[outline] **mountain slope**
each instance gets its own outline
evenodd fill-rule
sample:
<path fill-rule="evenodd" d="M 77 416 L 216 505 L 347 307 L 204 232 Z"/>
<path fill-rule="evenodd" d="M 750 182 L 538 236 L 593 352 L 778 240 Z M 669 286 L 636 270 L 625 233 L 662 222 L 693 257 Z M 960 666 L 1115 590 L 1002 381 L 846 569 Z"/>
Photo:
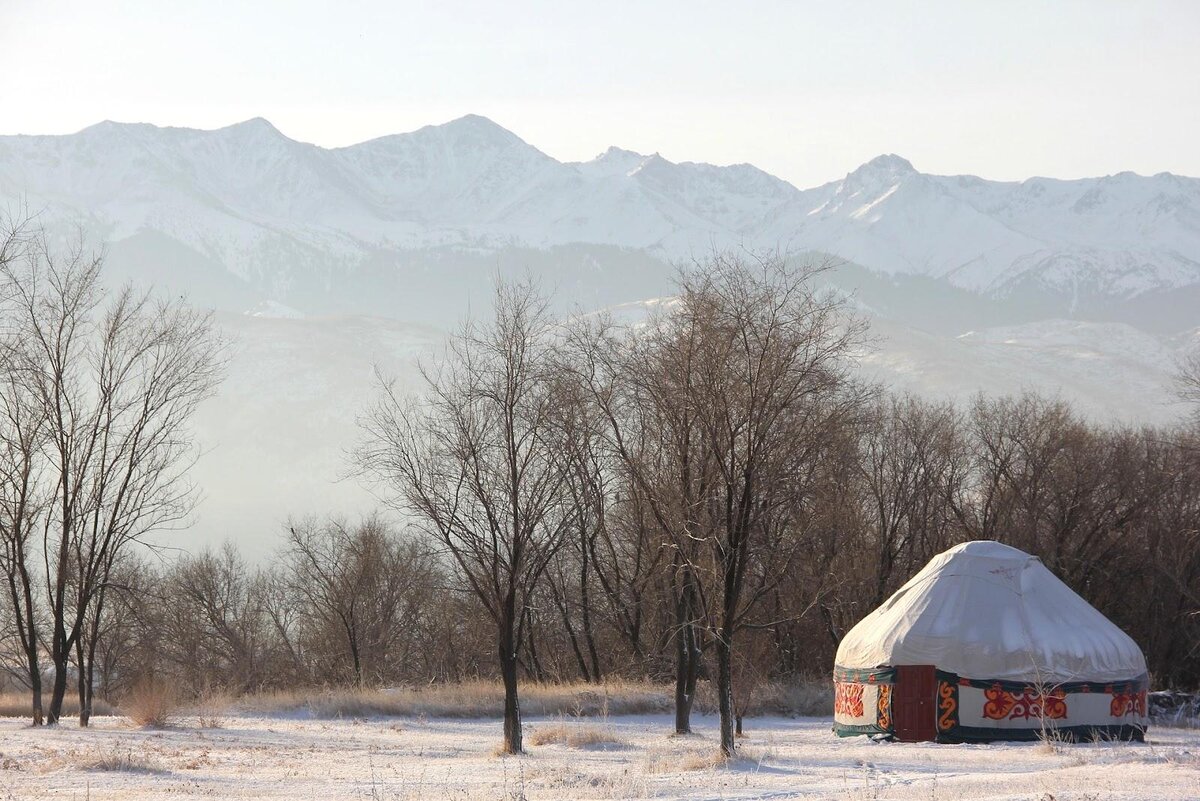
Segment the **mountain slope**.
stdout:
<path fill-rule="evenodd" d="M 158 281 L 172 283 L 171 259 L 184 249 L 193 263 L 209 264 L 214 284 L 244 286 L 256 300 L 271 299 L 314 312 L 345 310 L 383 313 L 412 275 L 444 264 L 448 254 L 493 254 L 512 249 L 544 251 L 563 245 L 639 250 L 660 261 L 685 260 L 716 247 L 747 246 L 830 253 L 884 274 L 926 277 L 986 298 L 1035 309 L 1039 316 L 1123 319 L 1147 328 L 1196 326 L 1200 312 L 1173 306 L 1174 291 L 1200 287 L 1200 178 L 1122 175 L 1065 181 L 1037 177 L 1018 183 L 922 174 L 898 155 L 880 156 L 830 184 L 803 191 L 752 166 L 681 163 L 613 148 L 589 162 L 562 164 L 484 117 L 470 117 L 332 150 L 291 140 L 261 118 L 211 131 L 104 122 L 70 136 L 0 136 L 0 207 L 28 206 L 50 223 L 82 222 L 95 238 L 115 244 L 140 235 L 166 244 Z M 357 308 L 358 293 L 379 300 L 380 308 Z M 1147 295 L 1158 298 L 1149 312 L 1134 300 Z M 142 242 L 139 273 L 153 254 Z M 131 269 L 116 258 L 114 271 Z M 594 257 L 602 271 L 607 256 Z"/>

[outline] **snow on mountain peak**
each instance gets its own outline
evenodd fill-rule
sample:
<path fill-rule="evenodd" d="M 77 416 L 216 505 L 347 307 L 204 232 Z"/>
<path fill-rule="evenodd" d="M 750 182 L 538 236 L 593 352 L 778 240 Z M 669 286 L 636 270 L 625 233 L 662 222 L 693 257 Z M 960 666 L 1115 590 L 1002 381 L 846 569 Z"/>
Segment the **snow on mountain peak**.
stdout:
<path fill-rule="evenodd" d="M 615 146 L 610 146 L 601 154 L 597 156 L 595 160 L 620 159 L 630 158 L 632 159 L 643 160 L 647 157 L 643 154 Z"/>
<path fill-rule="evenodd" d="M 126 142 L 133 138 L 152 136 L 164 130 L 152 124 L 146 123 L 129 123 L 110 120 L 105 120 L 84 128 L 73 136 L 80 141 L 102 146 L 111 143 Z M 37 137 L 49 139 L 51 137 Z M 62 138 L 52 137 L 57 140 Z"/>
<path fill-rule="evenodd" d="M 838 194 L 845 198 L 840 206 L 851 200 L 857 204 L 854 208 L 860 208 L 865 203 L 877 200 L 883 194 L 891 195 L 897 186 L 906 180 L 920 175 L 907 160 L 894 154 L 886 154 L 878 156 L 847 174 L 840 185 Z"/>
<path fill-rule="evenodd" d="M 71 136 L 0 137 L 0 202 L 26 199 L 63 220 L 86 218 L 114 242 L 141 230 L 157 232 L 198 252 L 238 277 L 275 288 L 291 286 L 297 269 L 324 276 L 352 272 L 382 253 L 448 246 L 489 249 L 516 246 L 542 248 L 579 243 L 645 249 L 668 258 L 685 258 L 701 250 L 736 245 L 826 252 L 878 271 L 932 277 L 969 291 L 1002 296 L 1034 284 L 1060 295 L 1129 298 L 1141 293 L 1200 284 L 1200 180 L 1166 174 L 1149 178 L 1128 174 L 1080 180 L 1034 179 L 1016 184 L 923 174 L 895 153 L 878 156 L 833 183 L 803 191 L 748 164 L 725 166 L 679 161 L 613 147 L 588 162 L 562 164 L 483 115 L 468 116 L 334 150 L 296 142 L 259 117 L 210 132 L 106 121 Z"/>
<path fill-rule="evenodd" d="M 576 164 L 577 168 L 587 174 L 598 176 L 627 176 L 637 170 L 648 157 L 639 153 L 614 146 L 611 146 L 602 153 L 589 161 Z"/>
<path fill-rule="evenodd" d="M 885 185 L 891 185 L 910 176 L 920 175 L 907 160 L 894 154 L 884 154 L 876 157 L 848 173 L 844 181 L 847 185 L 855 186 L 864 185 L 874 186 Z"/>
<path fill-rule="evenodd" d="M 439 125 L 426 126 L 413 133 L 413 136 L 437 137 L 460 144 L 469 144 L 477 146 L 492 148 L 519 147 L 537 150 L 514 133 L 484 116 L 469 114 Z"/>
<path fill-rule="evenodd" d="M 893 175 L 904 175 L 918 172 L 907 159 L 895 154 L 882 154 L 872 159 L 854 171 L 858 173 L 864 172 L 883 173 Z"/>
<path fill-rule="evenodd" d="M 235 134 L 245 136 L 264 136 L 287 139 L 271 122 L 262 117 L 255 117 L 250 119 L 228 125 L 215 131 L 215 133 Z"/>

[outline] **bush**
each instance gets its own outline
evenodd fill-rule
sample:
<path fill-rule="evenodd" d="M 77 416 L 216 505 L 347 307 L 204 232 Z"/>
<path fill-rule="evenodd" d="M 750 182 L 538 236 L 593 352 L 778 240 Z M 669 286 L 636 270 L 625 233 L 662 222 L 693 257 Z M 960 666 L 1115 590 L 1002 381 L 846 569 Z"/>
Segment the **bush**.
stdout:
<path fill-rule="evenodd" d="M 145 727 L 162 728 L 170 725 L 178 708 L 177 698 L 173 689 L 163 680 L 146 680 L 134 686 L 121 702 L 120 707 L 121 712 L 137 725 Z"/>

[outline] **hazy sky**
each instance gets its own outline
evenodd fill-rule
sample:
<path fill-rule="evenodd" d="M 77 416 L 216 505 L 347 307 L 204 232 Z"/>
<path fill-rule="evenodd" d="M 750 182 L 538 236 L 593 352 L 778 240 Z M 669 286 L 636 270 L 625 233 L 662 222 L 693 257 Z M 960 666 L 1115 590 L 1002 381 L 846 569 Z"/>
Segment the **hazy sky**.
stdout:
<path fill-rule="evenodd" d="M 677 160 L 753 163 L 803 187 L 832 179 L 881 152 L 899 152 L 924 171 L 1017 180 L 1034 174 L 1073 178 L 1127 170 L 1200 175 L 1200 2 L 970 2 L 688 2 L 628 3 L 519 2 L 449 3 L 270 1 L 222 3 L 176 0 L 0 0 L 0 133 L 67 133 L 104 119 L 214 128 L 254 116 L 265 116 L 290 137 L 327 146 L 341 145 L 474 113 L 486 115 L 557 159 L 588 159 L 612 144 Z"/>

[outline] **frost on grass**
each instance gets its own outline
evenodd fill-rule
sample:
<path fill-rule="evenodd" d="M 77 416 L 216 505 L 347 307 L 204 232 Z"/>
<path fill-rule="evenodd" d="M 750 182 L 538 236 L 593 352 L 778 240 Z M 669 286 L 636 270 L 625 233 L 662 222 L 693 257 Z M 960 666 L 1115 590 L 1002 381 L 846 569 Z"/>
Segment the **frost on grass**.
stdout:
<path fill-rule="evenodd" d="M 168 773 L 159 762 L 131 743 L 118 742 L 97 748 L 92 752 L 81 757 L 76 767 L 84 771 L 125 772 L 153 774 L 163 774 Z"/>

